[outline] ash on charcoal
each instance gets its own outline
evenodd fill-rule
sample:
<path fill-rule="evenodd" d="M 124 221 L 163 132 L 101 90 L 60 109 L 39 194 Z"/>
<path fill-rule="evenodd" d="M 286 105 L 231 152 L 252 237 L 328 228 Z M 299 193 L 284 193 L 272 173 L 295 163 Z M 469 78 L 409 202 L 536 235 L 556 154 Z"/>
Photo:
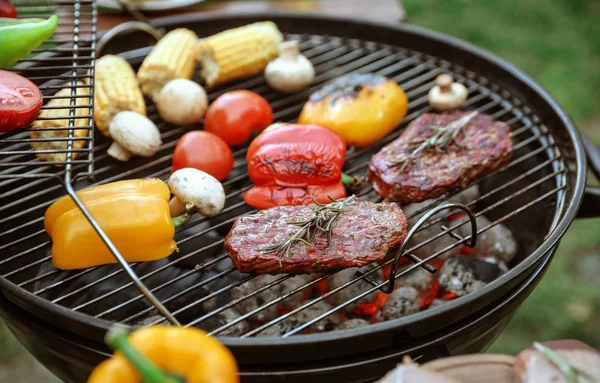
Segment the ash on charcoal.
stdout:
<path fill-rule="evenodd" d="M 517 243 L 512 233 L 507 227 L 502 224 L 497 224 L 477 236 L 477 243 L 471 255 L 477 258 L 485 259 L 488 258 L 495 258 L 503 262 L 507 265 L 513 260 L 517 252 Z M 476 217 L 478 230 L 489 225 L 490 221 L 485 216 Z M 467 223 L 458 228 L 458 231 L 461 236 L 467 236 L 471 234 L 470 224 Z"/>
<path fill-rule="evenodd" d="M 306 323 L 332 309 L 334 307 L 323 301 L 319 301 L 311 306 L 306 308 L 301 311 L 270 327 L 256 335 L 262 337 L 279 337 L 301 325 Z M 334 330 L 342 321 L 340 314 L 336 313 L 332 313 L 332 314 L 313 324 L 309 328 L 309 332 L 312 333 L 322 332 Z"/>
<path fill-rule="evenodd" d="M 220 328 L 228 323 L 232 322 L 240 317 L 239 313 L 232 309 L 229 309 L 215 315 L 214 325 L 213 329 Z M 243 320 L 218 333 L 219 336 L 227 336 L 238 337 L 244 334 L 249 330 L 249 326 L 245 320 Z"/>
<path fill-rule="evenodd" d="M 474 185 L 457 194 L 449 199 L 448 201 L 458 203 L 465 205 L 469 204 L 471 202 L 480 197 L 480 191 L 478 185 Z"/>
<path fill-rule="evenodd" d="M 416 289 L 409 287 L 402 287 L 397 289 L 391 294 L 386 302 L 376 315 L 376 319 L 378 322 L 396 319 L 419 311 L 419 295 Z"/>
<path fill-rule="evenodd" d="M 428 308 L 432 308 L 441 306 L 451 301 L 447 300 L 439 299 L 434 299 L 428 307 Z"/>
<path fill-rule="evenodd" d="M 424 269 L 419 267 L 420 268 L 415 269 L 400 277 L 395 280 L 395 288 L 404 287 L 411 287 L 415 289 L 419 292 L 422 292 L 430 289 L 434 278 L 433 275 Z M 400 271 L 405 270 L 413 265 L 409 265 L 411 266 L 406 266 L 399 270 Z"/>
<path fill-rule="evenodd" d="M 240 314 L 245 314 L 254 310 L 309 282 L 311 276 L 299 275 L 288 279 L 240 302 L 234 306 Z M 262 287 L 275 281 L 283 277 L 280 275 L 276 276 L 270 275 L 261 275 L 231 290 L 231 295 L 232 299 L 237 299 L 250 294 Z M 278 313 L 277 308 L 278 304 L 273 304 L 254 315 L 249 319 L 262 323 L 269 321 L 277 317 Z M 298 306 L 304 299 L 303 291 L 299 291 L 281 302 L 293 308 Z"/>
<path fill-rule="evenodd" d="M 354 318 L 341 322 L 336 328 L 336 330 L 340 330 L 351 329 L 367 326 L 370 324 L 367 320 L 360 318 Z"/>
<path fill-rule="evenodd" d="M 134 326 L 144 327 L 152 324 L 156 322 L 157 323 L 166 323 L 166 319 L 161 315 L 153 315 L 145 318 L 135 323 Z"/>
<path fill-rule="evenodd" d="M 447 291 L 455 294 L 459 297 L 474 292 L 504 273 L 498 266 L 470 256 L 454 256 L 446 261 L 440 272 L 438 283 Z"/>
<path fill-rule="evenodd" d="M 337 306 L 342 304 L 362 293 L 372 288 L 370 284 L 362 279 L 359 280 L 335 293 L 327 298 L 328 302 L 334 306 Z M 364 273 L 371 269 L 370 265 L 360 268 L 344 269 L 329 277 L 328 281 L 330 291 L 354 279 L 356 276 L 357 271 Z M 346 310 L 351 311 L 355 309 L 362 304 L 370 302 L 376 298 L 378 291 L 376 290 L 360 299 L 346 306 Z M 383 275 L 380 269 L 368 275 L 369 277 L 378 282 L 383 281 Z"/>

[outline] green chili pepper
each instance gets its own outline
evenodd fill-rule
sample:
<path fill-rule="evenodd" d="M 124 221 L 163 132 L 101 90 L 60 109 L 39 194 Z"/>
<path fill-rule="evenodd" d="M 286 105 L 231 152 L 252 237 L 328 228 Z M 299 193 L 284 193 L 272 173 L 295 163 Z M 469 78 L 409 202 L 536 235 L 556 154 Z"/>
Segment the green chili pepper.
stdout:
<path fill-rule="evenodd" d="M 58 17 L 54 15 L 47 19 L 31 18 L 22 19 L 4 18 L 0 18 L 0 68 L 5 67 L 13 63 L 22 58 L 36 48 L 53 35 L 58 25 Z"/>

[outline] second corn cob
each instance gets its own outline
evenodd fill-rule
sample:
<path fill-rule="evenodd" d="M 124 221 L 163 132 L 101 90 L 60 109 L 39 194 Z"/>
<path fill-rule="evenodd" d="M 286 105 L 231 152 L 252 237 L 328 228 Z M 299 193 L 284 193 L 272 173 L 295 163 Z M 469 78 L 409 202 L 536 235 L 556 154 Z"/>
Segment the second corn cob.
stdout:
<path fill-rule="evenodd" d="M 270 61 L 276 58 L 278 54 L 278 46 L 283 40 L 283 36 L 274 22 L 259 22 L 221 32 L 200 41 L 196 47 L 198 61 L 203 65 L 201 74 L 209 87 L 211 87 L 255 74 L 262 71 Z"/>
<path fill-rule="evenodd" d="M 113 117 L 120 112 L 125 111 L 132 111 L 140 114 L 146 116 L 146 107 L 143 95 L 138 85 L 134 70 L 127 61 L 120 57 L 112 55 L 106 55 L 96 61 L 94 103 L 94 117 L 96 126 L 105 136 L 109 136 L 109 125 Z"/>
<path fill-rule="evenodd" d="M 175 79 L 191 79 L 193 75 L 195 67 L 195 61 L 193 48 L 198 38 L 194 32 L 188 29 L 182 28 L 178 28 L 168 33 L 157 43 L 143 62 L 138 72 L 138 77 L 143 93 L 148 96 L 155 98 L 166 83 Z"/>
<path fill-rule="evenodd" d="M 57 92 L 40 113 L 37 119 L 31 127 L 35 130 L 30 131 L 31 145 L 36 151 L 49 150 L 61 150 L 66 151 L 68 143 L 69 129 L 57 130 L 51 128 L 68 128 L 71 107 L 72 87 L 65 87 Z M 90 110 L 85 106 L 89 105 L 89 85 L 83 82 L 78 82 L 76 90 L 77 97 L 75 103 L 76 108 L 74 109 L 75 117 L 81 117 L 74 120 L 73 141 L 72 149 L 82 149 L 86 141 L 76 139 L 88 136 L 90 121 L 88 117 Z M 67 158 L 67 152 L 47 153 L 36 153 L 36 156 L 43 160 L 55 162 L 64 162 Z M 72 159 L 76 158 L 78 153 L 73 151 Z M 34 141 L 40 139 L 59 139 L 57 140 Z M 79 127 L 85 129 L 76 129 Z"/>

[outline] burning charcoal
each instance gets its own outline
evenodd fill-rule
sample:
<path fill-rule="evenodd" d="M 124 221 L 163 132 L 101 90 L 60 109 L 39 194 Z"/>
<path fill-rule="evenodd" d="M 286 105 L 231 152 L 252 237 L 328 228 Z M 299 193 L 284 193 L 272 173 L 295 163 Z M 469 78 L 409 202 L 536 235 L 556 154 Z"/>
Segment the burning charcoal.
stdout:
<path fill-rule="evenodd" d="M 474 292 L 503 274 L 502 270 L 498 266 L 470 256 L 456 256 L 447 260 L 440 271 L 439 282 L 442 287 L 447 291 L 455 294 L 459 297 Z"/>
<path fill-rule="evenodd" d="M 436 307 L 441 306 L 449 302 L 449 300 L 438 299 L 434 299 L 428 307 L 428 308 L 432 308 Z"/>
<path fill-rule="evenodd" d="M 495 258 L 503 262 L 507 265 L 513 260 L 517 252 L 517 243 L 512 233 L 507 227 L 502 224 L 498 224 L 478 235 L 476 245 L 472 252 L 472 256 L 483 259 L 490 258 Z M 490 221 L 485 216 L 479 216 L 477 219 L 478 230 L 489 225 Z M 471 234 L 470 224 L 467 223 L 458 229 L 460 235 L 467 236 Z"/>
<path fill-rule="evenodd" d="M 335 293 L 327 298 L 329 303 L 335 306 L 342 304 L 373 287 L 370 284 L 362 279 L 361 279 Z M 332 290 L 348 282 L 356 277 L 356 272 L 360 271 L 364 273 L 370 269 L 369 265 L 362 268 L 358 268 L 344 269 L 328 278 L 329 289 Z M 376 290 L 360 299 L 346 306 L 346 310 L 352 311 L 362 304 L 370 302 L 376 298 L 378 291 Z M 380 282 L 384 279 L 381 270 L 377 270 L 369 275 L 370 278 Z"/>
<path fill-rule="evenodd" d="M 134 326 L 144 327 L 155 323 L 166 323 L 166 319 L 161 315 L 153 315 L 142 319 L 134 324 Z"/>
<path fill-rule="evenodd" d="M 302 286 L 310 281 L 310 276 L 298 275 L 283 281 L 257 294 L 246 299 L 235 306 L 240 314 L 245 314 L 258 308 L 288 293 L 297 288 Z M 283 278 L 283 276 L 261 275 L 231 290 L 232 299 L 237 299 L 253 292 L 266 285 Z M 252 315 L 251 319 L 261 323 L 267 322 L 277 317 L 278 313 L 277 309 L 278 303 L 261 310 L 258 314 Z M 295 308 L 304 300 L 305 296 L 303 291 L 298 291 L 281 302 L 290 307 Z"/>
<path fill-rule="evenodd" d="M 386 302 L 376 315 L 376 318 L 378 322 L 396 319 L 419 311 L 419 295 L 416 289 L 409 287 L 402 287 L 397 289 L 391 294 Z"/>
<path fill-rule="evenodd" d="M 479 185 L 474 185 L 449 198 L 448 202 L 453 202 L 462 204 L 467 205 L 471 202 L 479 198 L 480 194 Z"/>
<path fill-rule="evenodd" d="M 241 315 L 231 308 L 220 313 L 216 314 L 215 324 L 213 329 L 218 328 L 239 318 Z M 218 333 L 219 336 L 227 336 L 238 337 L 244 334 L 249 330 L 247 322 L 243 320 L 234 325 Z"/>
<path fill-rule="evenodd" d="M 285 334 L 299 326 L 298 320 L 293 316 L 285 319 L 267 328 L 256 335 L 256 337 L 280 337 Z"/>
<path fill-rule="evenodd" d="M 336 330 L 340 330 L 351 329 L 367 326 L 370 324 L 367 320 L 360 318 L 355 318 L 353 319 L 347 320 L 339 324 L 336 328 Z"/>
<path fill-rule="evenodd" d="M 420 268 L 415 269 L 400 277 L 395 280 L 395 288 L 404 287 L 411 287 L 415 289 L 419 292 L 422 292 L 430 289 L 433 281 L 433 275 L 424 269 L 419 267 Z M 404 269 L 411 266 L 407 266 L 402 269 Z"/>
<path fill-rule="evenodd" d="M 324 301 L 320 301 L 306 308 L 294 315 L 297 319 L 299 325 L 306 323 L 315 318 L 325 313 L 334 307 Z M 335 312 L 315 323 L 310 326 L 310 332 L 321 332 L 333 330 L 341 321 L 341 315 L 337 312 Z"/>

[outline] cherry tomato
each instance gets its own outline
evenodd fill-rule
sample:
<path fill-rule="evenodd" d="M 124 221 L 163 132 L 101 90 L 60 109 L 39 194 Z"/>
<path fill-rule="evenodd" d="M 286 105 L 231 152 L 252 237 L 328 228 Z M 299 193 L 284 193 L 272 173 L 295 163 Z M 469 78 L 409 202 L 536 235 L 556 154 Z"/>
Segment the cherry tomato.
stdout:
<path fill-rule="evenodd" d="M 227 178 L 233 167 L 234 159 L 232 151 L 226 143 L 219 137 L 211 133 L 203 131 L 191 131 L 182 136 L 179 140 L 174 151 L 172 172 L 184 168 L 195 168 L 203 171 L 211 175 L 220 181 Z"/>
<path fill-rule="evenodd" d="M 0 0 L 0 17 L 9 18 L 16 18 L 17 16 L 17 12 L 14 6 L 10 1 L 4 0 Z"/>
<path fill-rule="evenodd" d="M 41 108 L 43 101 L 43 97 L 38 87 L 33 83 L 27 79 L 17 74 L 8 71 L 0 70 L 0 132 L 9 132 L 19 128 L 26 128 L 35 120 Z"/>
<path fill-rule="evenodd" d="M 273 113 L 271 107 L 265 99 L 256 93 L 246 90 L 236 90 L 225 93 L 216 99 L 209 107 L 206 114 L 205 121 L 204 130 L 215 134 L 222 138 L 228 145 L 233 146 L 240 145 L 248 141 L 251 135 L 255 131 L 261 131 L 273 123 Z"/>

